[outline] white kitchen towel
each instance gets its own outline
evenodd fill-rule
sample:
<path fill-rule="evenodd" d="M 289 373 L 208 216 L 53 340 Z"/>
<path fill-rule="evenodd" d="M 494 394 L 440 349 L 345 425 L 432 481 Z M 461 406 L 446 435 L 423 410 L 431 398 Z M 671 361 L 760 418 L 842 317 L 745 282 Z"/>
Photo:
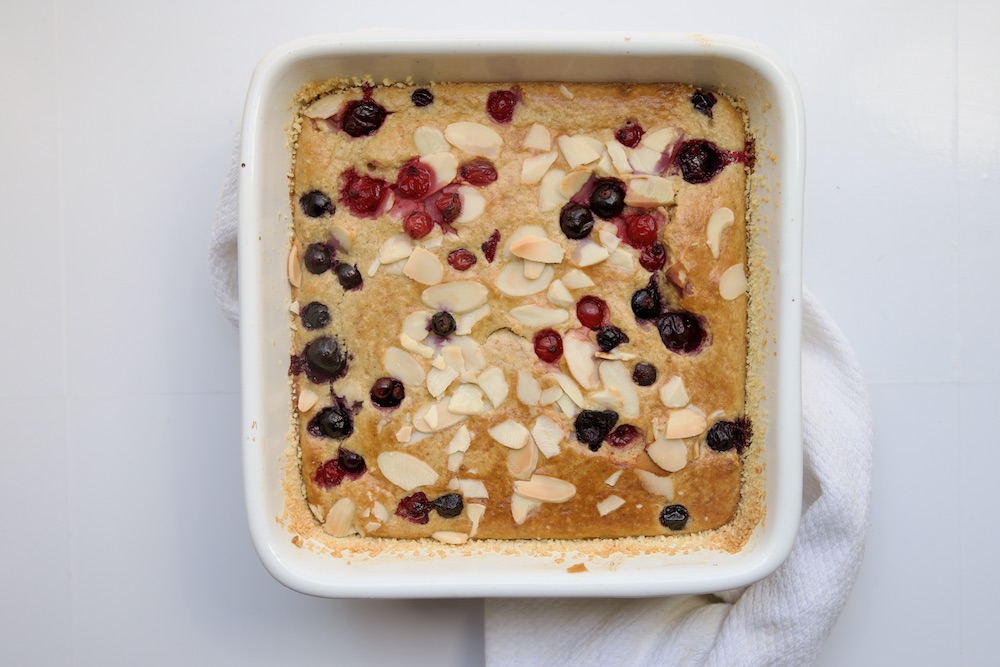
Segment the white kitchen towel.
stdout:
<path fill-rule="evenodd" d="M 806 665 L 814 660 L 847 598 L 857 576 L 868 528 L 873 446 L 873 427 L 867 387 L 860 364 L 841 331 L 811 294 L 803 292 L 803 407 L 804 489 L 802 521 L 791 555 L 773 575 L 744 589 L 711 595 L 629 600 L 498 599 L 486 602 L 486 658 L 488 666 L 528 666 L 706 665 L 730 667 L 749 665 Z M 218 204 L 210 246 L 211 278 L 219 305 L 232 322 L 238 325 L 237 256 L 237 188 L 239 141 Z"/>

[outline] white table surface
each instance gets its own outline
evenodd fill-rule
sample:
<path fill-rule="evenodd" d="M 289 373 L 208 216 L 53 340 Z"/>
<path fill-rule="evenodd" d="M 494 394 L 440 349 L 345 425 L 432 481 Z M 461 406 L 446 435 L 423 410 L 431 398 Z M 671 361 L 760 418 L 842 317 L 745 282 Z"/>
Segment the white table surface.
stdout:
<path fill-rule="evenodd" d="M 867 555 L 853 595 L 823 650 L 821 665 L 995 664 L 995 598 L 1000 589 L 1000 548 L 995 513 L 1000 444 L 994 420 L 1000 400 L 997 198 L 1000 175 L 1000 5 L 983 0 L 816 3 L 715 1 L 600 3 L 348 2 L 8 2 L 0 4 L 0 208 L 4 233 L 0 249 L 0 429 L 5 455 L 0 467 L 2 598 L 0 612 L 0 664 L 284 664 L 293 655 L 304 663 L 477 665 L 483 663 L 482 601 L 337 601 L 310 598 L 284 589 L 261 568 L 247 535 L 241 487 L 237 335 L 215 306 L 208 282 L 205 247 L 251 70 L 269 48 L 304 34 L 365 28 L 652 29 L 740 34 L 765 43 L 785 57 L 799 78 L 809 119 L 804 278 L 855 344 L 871 385 L 877 432 L 873 517 Z"/>

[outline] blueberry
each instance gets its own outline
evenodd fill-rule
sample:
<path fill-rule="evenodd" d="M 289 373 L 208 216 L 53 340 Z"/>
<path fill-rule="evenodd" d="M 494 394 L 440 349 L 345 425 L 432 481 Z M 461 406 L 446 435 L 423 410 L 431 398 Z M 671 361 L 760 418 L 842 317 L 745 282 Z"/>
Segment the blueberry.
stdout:
<path fill-rule="evenodd" d="M 645 288 L 640 289 L 635 292 L 631 300 L 631 306 L 636 318 L 644 320 L 654 319 L 660 314 L 661 304 L 659 291 L 655 284 L 652 283 Z"/>
<path fill-rule="evenodd" d="M 709 181 L 725 167 L 725 160 L 715 145 L 710 142 L 702 140 L 694 140 L 685 143 L 677 153 L 675 160 L 681 171 L 683 180 L 692 184 L 701 184 Z"/>
<path fill-rule="evenodd" d="M 351 417 L 347 411 L 338 406 L 330 406 L 322 409 L 308 424 L 307 429 L 312 435 L 323 436 L 336 439 L 344 439 L 353 433 L 353 423 Z"/>
<path fill-rule="evenodd" d="M 304 213 L 308 216 L 313 218 L 317 218 L 327 214 L 331 215 L 335 213 L 336 208 L 329 196 L 317 189 L 301 195 L 299 202 Z"/>
<path fill-rule="evenodd" d="M 656 369 L 653 365 L 646 363 L 637 363 L 633 369 L 632 378 L 635 383 L 640 386 L 649 386 L 655 383 L 657 378 L 657 373 Z"/>
<path fill-rule="evenodd" d="M 713 93 L 699 90 L 692 94 L 690 100 L 695 110 L 711 118 L 713 115 L 712 109 L 717 101 Z"/>
<path fill-rule="evenodd" d="M 439 497 L 433 501 L 434 507 L 440 516 L 447 518 L 453 518 L 461 514 L 464 507 L 462 496 L 457 493 L 450 493 Z"/>
<path fill-rule="evenodd" d="M 405 397 L 405 390 L 401 381 L 392 377 L 384 377 L 376 380 L 370 392 L 370 396 L 373 403 L 380 407 L 389 408 L 393 408 L 399 405 Z"/>
<path fill-rule="evenodd" d="M 308 246 L 304 255 L 304 263 L 307 270 L 311 273 L 318 275 L 323 273 L 329 269 L 331 265 L 333 257 L 333 253 L 328 245 L 324 243 L 313 243 Z"/>
<path fill-rule="evenodd" d="M 749 443 L 752 431 L 749 421 L 743 417 L 733 421 L 720 421 L 714 424 L 709 430 L 706 437 L 706 443 L 713 451 L 724 452 L 735 447 L 740 454 Z"/>
<path fill-rule="evenodd" d="M 320 329 L 328 325 L 331 319 L 330 312 L 327 306 L 318 302 L 311 302 L 302 309 L 300 314 L 303 325 L 308 330 Z"/>
<path fill-rule="evenodd" d="M 576 418 L 574 423 L 577 439 L 593 451 L 597 451 L 606 437 L 610 434 L 618 419 L 618 413 L 608 410 L 601 411 L 589 410 L 583 410 Z"/>
<path fill-rule="evenodd" d="M 363 457 L 359 454 L 347 449 L 339 448 L 338 459 L 340 465 L 347 473 L 354 474 L 363 473 L 366 469 L 366 463 Z"/>
<path fill-rule="evenodd" d="M 339 263 L 334 270 L 342 287 L 346 290 L 351 290 L 361 286 L 363 281 L 362 276 L 356 266 L 344 263 Z"/>
<path fill-rule="evenodd" d="M 594 224 L 593 214 L 584 205 L 573 203 L 569 203 L 563 207 L 560 216 L 560 227 L 565 236 L 570 239 L 575 240 L 586 238 L 592 231 Z"/>
<path fill-rule="evenodd" d="M 625 206 L 625 187 L 621 182 L 615 179 L 606 179 L 598 182 L 590 197 L 590 210 L 599 217 L 608 220 L 620 214 Z"/>
<path fill-rule="evenodd" d="M 431 319 L 431 331 L 436 335 L 442 337 L 450 336 L 456 330 L 456 322 L 453 316 L 449 313 L 441 311 L 434 314 Z"/>
<path fill-rule="evenodd" d="M 434 96 L 432 92 L 425 88 L 417 88 L 411 95 L 411 100 L 414 105 L 418 107 L 425 107 L 431 104 L 434 100 Z"/>
<path fill-rule="evenodd" d="M 318 338 L 307 344 L 304 353 L 308 368 L 318 380 L 323 381 L 335 379 L 340 376 L 346 367 L 347 361 L 347 355 L 334 338 L 324 336 Z"/>
<path fill-rule="evenodd" d="M 341 120 L 342 129 L 349 135 L 355 138 L 372 134 L 381 127 L 386 117 L 386 110 L 380 105 L 370 99 L 349 102 Z"/>
<path fill-rule="evenodd" d="M 667 312 L 657 320 L 657 327 L 661 340 L 667 349 L 674 352 L 690 354 L 697 351 L 702 345 L 706 338 L 706 333 L 698 317 L 690 312 L 682 311 Z"/>
<path fill-rule="evenodd" d="M 675 531 L 679 531 L 684 528 L 689 518 L 689 511 L 682 505 L 677 504 L 664 507 L 659 516 L 660 523 L 666 528 Z"/>
<path fill-rule="evenodd" d="M 602 351 L 607 352 L 612 350 L 623 343 L 627 343 L 629 340 L 626 334 L 620 329 L 613 325 L 606 325 L 599 330 L 596 337 L 598 344 Z"/>

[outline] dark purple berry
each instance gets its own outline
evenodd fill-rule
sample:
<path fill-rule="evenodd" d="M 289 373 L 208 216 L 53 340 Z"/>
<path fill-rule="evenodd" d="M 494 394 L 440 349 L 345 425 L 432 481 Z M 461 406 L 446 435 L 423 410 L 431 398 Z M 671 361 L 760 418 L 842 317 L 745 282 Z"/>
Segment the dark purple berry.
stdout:
<path fill-rule="evenodd" d="M 602 351 L 608 352 L 614 349 L 620 345 L 629 341 L 627 335 L 620 329 L 613 325 L 606 325 L 599 330 L 596 337 L 598 344 Z"/>
<path fill-rule="evenodd" d="M 744 418 L 740 418 L 734 421 L 719 421 L 710 428 L 706 437 L 706 442 L 711 449 L 720 452 L 727 451 L 735 447 L 740 454 L 748 446 L 752 432 L 750 422 Z"/>
<path fill-rule="evenodd" d="M 431 503 L 424 492 L 418 492 L 402 499 L 399 503 L 395 512 L 396 515 L 417 524 L 426 524 L 429 520 L 429 515 L 433 507 Z"/>
<path fill-rule="evenodd" d="M 313 377 L 321 381 L 326 381 L 338 378 L 346 368 L 347 356 L 336 340 L 330 337 L 324 336 L 316 339 L 307 344 L 304 353 L 307 364 L 307 369 L 312 372 Z"/>
<path fill-rule="evenodd" d="M 306 215 L 313 218 L 317 218 L 327 214 L 331 215 L 336 212 L 336 208 L 329 196 L 319 190 L 314 190 L 302 195 L 299 200 L 301 208 Z"/>
<path fill-rule="evenodd" d="M 690 100 L 695 110 L 711 118 L 713 115 L 712 107 L 716 104 L 717 100 L 713 93 L 699 90 L 692 94 Z"/>
<path fill-rule="evenodd" d="M 612 431 L 618 419 L 618 413 L 608 410 L 601 411 L 589 410 L 583 410 L 576 418 L 574 423 L 577 439 L 593 451 L 600 449 L 602 443 Z"/>
<path fill-rule="evenodd" d="M 644 320 L 654 319 L 660 314 L 661 304 L 659 290 L 653 282 L 645 288 L 640 289 L 635 292 L 631 300 L 631 306 L 636 318 Z"/>
<path fill-rule="evenodd" d="M 333 253 L 328 245 L 324 243 L 313 243 L 308 246 L 304 254 L 303 260 L 306 268 L 310 273 L 318 275 L 323 273 L 329 269 L 331 265 L 333 257 Z"/>
<path fill-rule="evenodd" d="M 681 171 L 683 180 L 692 184 L 701 184 L 709 181 L 725 167 L 726 162 L 716 146 L 710 142 L 703 140 L 692 140 L 684 143 L 675 157 L 675 161 Z"/>
<path fill-rule="evenodd" d="M 450 493 L 439 497 L 433 501 L 434 507 L 440 516 L 447 518 L 453 518 L 461 514 L 464 507 L 462 496 L 457 493 Z"/>
<path fill-rule="evenodd" d="M 614 179 L 605 179 L 598 182 L 590 197 L 590 209 L 594 214 L 603 219 L 608 220 L 618 215 L 625 209 L 625 188 L 621 181 Z"/>
<path fill-rule="evenodd" d="M 399 405 L 405 397 L 405 390 L 401 381 L 392 377 L 384 377 L 376 380 L 370 392 L 370 396 L 373 403 L 379 407 L 388 408 L 393 408 Z"/>
<path fill-rule="evenodd" d="M 425 107 L 431 104 L 434 100 L 434 96 L 432 92 L 425 88 L 417 88 L 411 95 L 411 100 L 414 105 L 418 107 Z"/>
<path fill-rule="evenodd" d="M 690 312 L 682 311 L 667 312 L 657 320 L 657 327 L 661 340 L 666 348 L 674 352 L 690 354 L 698 350 L 706 340 L 706 333 L 698 317 Z"/>
<path fill-rule="evenodd" d="M 635 383 L 640 386 L 649 386 L 655 383 L 657 378 L 657 373 L 656 369 L 653 365 L 646 363 L 637 363 L 633 369 L 632 378 Z"/>
<path fill-rule="evenodd" d="M 441 311 L 434 314 L 431 319 L 431 331 L 436 335 L 442 337 L 450 336 L 456 330 L 456 322 L 454 318 L 450 313 Z"/>
<path fill-rule="evenodd" d="M 340 263 L 335 267 L 335 272 L 340 283 L 343 289 L 350 290 L 360 287 L 363 282 L 362 276 L 356 266 L 344 263 Z"/>
<path fill-rule="evenodd" d="M 654 272 L 664 267 L 667 260 L 667 254 L 665 246 L 661 243 L 657 243 L 644 247 L 640 251 L 639 262 L 642 267 L 648 271 Z"/>
<path fill-rule="evenodd" d="M 300 314 L 303 325 L 307 330 L 312 330 L 324 328 L 329 323 L 331 318 L 329 308 L 325 305 L 318 302 L 311 302 L 302 309 Z"/>
<path fill-rule="evenodd" d="M 495 229 L 487 240 L 480 246 L 488 263 L 492 263 L 494 261 L 497 249 L 501 236 L 499 230 Z"/>
<path fill-rule="evenodd" d="M 563 208 L 560 214 L 560 228 L 566 237 L 573 240 L 577 240 L 585 238 L 590 234 L 594 226 L 594 221 L 593 214 L 585 206 L 575 203 L 568 203 Z"/>
<path fill-rule="evenodd" d="M 355 475 L 362 473 L 366 470 L 366 463 L 363 457 L 359 454 L 350 450 L 345 449 L 341 447 L 338 454 L 338 461 L 341 467 L 348 473 Z"/>
<path fill-rule="evenodd" d="M 683 530 L 688 520 L 689 516 L 688 510 L 682 505 L 676 504 L 664 507 L 659 516 L 660 523 L 666 528 L 675 531 Z"/>
<path fill-rule="evenodd" d="M 368 136 L 378 130 L 382 125 L 386 117 L 386 110 L 380 105 L 369 99 L 352 101 L 348 103 L 341 120 L 342 130 L 352 137 Z"/>
<path fill-rule="evenodd" d="M 634 425 L 628 424 L 621 424 L 607 438 L 609 445 L 620 448 L 626 446 L 640 436 L 640 431 Z"/>
<path fill-rule="evenodd" d="M 350 414 L 339 406 L 330 406 L 322 409 L 307 425 L 307 429 L 312 435 L 323 436 L 336 439 L 344 439 L 353 433 L 353 423 Z"/>

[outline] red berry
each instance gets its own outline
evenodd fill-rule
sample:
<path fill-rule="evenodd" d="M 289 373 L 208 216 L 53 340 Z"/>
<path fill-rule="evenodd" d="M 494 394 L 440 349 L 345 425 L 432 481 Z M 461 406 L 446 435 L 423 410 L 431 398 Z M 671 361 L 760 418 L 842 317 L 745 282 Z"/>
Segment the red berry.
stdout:
<path fill-rule="evenodd" d="M 609 312 L 608 307 L 605 301 L 595 296 L 588 295 L 581 298 L 576 307 L 576 312 L 578 320 L 585 326 L 595 331 L 601 328 L 608 316 Z"/>
<path fill-rule="evenodd" d="M 428 524 L 430 511 L 433 509 L 433 505 L 424 492 L 418 492 L 402 499 L 399 503 L 395 512 L 396 515 L 415 523 L 420 524 Z"/>
<path fill-rule="evenodd" d="M 445 223 L 451 223 L 461 215 L 462 204 L 460 196 L 456 193 L 443 193 L 435 200 L 435 206 L 442 216 Z"/>
<path fill-rule="evenodd" d="M 477 261 L 476 256 L 470 251 L 464 248 L 460 248 L 450 252 L 447 257 L 448 264 L 457 271 L 465 271 L 472 267 Z"/>
<path fill-rule="evenodd" d="M 627 120 L 626 124 L 617 130 L 615 136 L 619 143 L 631 148 L 637 147 L 644 133 L 644 129 L 636 122 Z"/>
<path fill-rule="evenodd" d="M 488 263 L 492 263 L 495 258 L 497 249 L 501 236 L 499 230 L 495 229 L 487 240 L 481 246 Z"/>
<path fill-rule="evenodd" d="M 459 173 L 462 179 L 472 185 L 477 186 L 486 186 L 496 181 L 498 177 L 496 169 L 490 161 L 484 158 L 476 159 L 464 164 L 460 168 Z"/>
<path fill-rule="evenodd" d="M 432 231 L 434 224 L 430 216 L 426 213 L 422 211 L 412 211 L 403 221 L 404 230 L 412 239 L 419 239 L 424 237 Z"/>
<path fill-rule="evenodd" d="M 313 477 L 316 484 L 322 488 L 328 489 L 338 485 L 342 482 L 345 475 L 345 471 L 339 463 L 338 459 L 334 458 L 327 461 L 318 467 Z"/>
<path fill-rule="evenodd" d="M 562 356 L 563 350 L 563 346 L 561 336 L 555 331 L 551 329 L 544 329 L 537 332 L 533 337 L 534 350 L 537 356 L 542 360 L 548 362 L 555 362 Z"/>
<path fill-rule="evenodd" d="M 607 437 L 607 441 L 611 446 L 618 447 L 625 447 L 640 435 L 639 430 L 634 426 L 630 424 L 622 424 L 613 432 Z"/>
<path fill-rule="evenodd" d="M 341 181 L 341 187 L 340 194 L 342 202 L 358 217 L 374 217 L 382 203 L 388 191 L 388 185 L 386 181 L 358 174 L 353 168 L 343 174 Z"/>
<path fill-rule="evenodd" d="M 642 267 L 648 271 L 654 272 L 664 267 L 667 259 L 667 253 L 665 247 L 662 243 L 655 243 L 641 249 L 639 258 L 639 262 Z"/>
<path fill-rule="evenodd" d="M 514 90 L 500 90 L 489 93 L 487 101 L 486 109 L 491 118 L 498 123 L 505 124 L 510 122 L 514 113 L 517 104 L 519 100 L 519 96 Z"/>
<path fill-rule="evenodd" d="M 396 186 L 399 196 L 404 199 L 420 199 L 427 195 L 432 185 L 433 177 L 431 170 L 417 160 L 411 160 L 402 166 L 398 173 Z"/>
<path fill-rule="evenodd" d="M 658 238 L 658 224 L 656 219 L 652 215 L 646 214 L 631 214 L 626 219 L 626 226 L 628 241 L 633 247 L 640 248 L 649 246 L 657 242 Z"/>

